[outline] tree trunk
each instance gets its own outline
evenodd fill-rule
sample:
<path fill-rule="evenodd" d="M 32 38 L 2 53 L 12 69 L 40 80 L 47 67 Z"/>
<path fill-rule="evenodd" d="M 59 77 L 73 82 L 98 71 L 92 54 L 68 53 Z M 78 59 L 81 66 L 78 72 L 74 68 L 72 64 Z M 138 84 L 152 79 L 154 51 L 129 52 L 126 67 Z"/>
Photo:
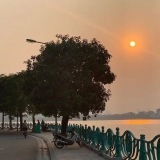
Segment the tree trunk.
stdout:
<path fill-rule="evenodd" d="M 18 130 L 18 110 L 17 112 L 17 132 Z"/>
<path fill-rule="evenodd" d="M 55 131 L 57 134 L 58 128 L 58 127 L 57 124 L 58 126 L 57 120 L 57 116 L 55 116 Z"/>
<path fill-rule="evenodd" d="M 62 119 L 61 126 L 62 124 L 61 133 L 62 135 L 66 135 L 66 130 L 68 125 L 69 117 L 70 116 L 63 116 Z"/>
<path fill-rule="evenodd" d="M 9 116 L 9 129 L 12 130 L 13 129 L 12 126 L 12 118 L 10 113 Z"/>
<path fill-rule="evenodd" d="M 24 130 L 22 129 L 23 125 L 23 116 L 21 112 L 20 113 L 20 131 Z"/>
<path fill-rule="evenodd" d="M 35 132 L 35 114 L 32 114 L 32 118 L 33 126 L 32 131 Z"/>
<path fill-rule="evenodd" d="M 4 110 L 2 113 L 2 129 L 4 129 Z"/>

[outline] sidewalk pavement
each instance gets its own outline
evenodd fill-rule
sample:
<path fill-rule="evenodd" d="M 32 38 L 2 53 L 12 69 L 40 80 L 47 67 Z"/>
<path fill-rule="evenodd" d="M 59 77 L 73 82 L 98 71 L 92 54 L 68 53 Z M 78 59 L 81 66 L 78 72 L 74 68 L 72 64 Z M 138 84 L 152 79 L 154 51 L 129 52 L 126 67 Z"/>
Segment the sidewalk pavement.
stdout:
<path fill-rule="evenodd" d="M 30 133 L 30 134 L 44 139 L 46 142 L 48 146 L 50 154 L 51 160 L 105 160 L 105 158 L 104 158 L 93 151 L 89 149 L 84 146 L 85 147 L 79 147 L 78 144 L 75 143 L 75 144 L 67 146 L 68 147 L 64 146 L 64 148 L 60 149 L 59 149 L 55 147 L 53 141 L 52 143 L 53 137 L 52 132 L 43 132 L 39 133 Z"/>

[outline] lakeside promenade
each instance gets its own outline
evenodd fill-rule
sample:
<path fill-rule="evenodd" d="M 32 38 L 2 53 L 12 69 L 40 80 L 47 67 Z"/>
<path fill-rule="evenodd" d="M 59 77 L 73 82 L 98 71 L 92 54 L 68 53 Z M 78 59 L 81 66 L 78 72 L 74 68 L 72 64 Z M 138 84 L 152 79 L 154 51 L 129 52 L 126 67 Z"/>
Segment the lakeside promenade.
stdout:
<path fill-rule="evenodd" d="M 52 143 L 53 137 L 52 132 L 48 132 L 34 133 L 29 130 L 28 132 L 28 136 L 35 137 L 35 138 L 38 137 L 43 139 L 46 143 L 47 144 L 50 158 L 50 160 L 106 160 L 104 159 L 111 160 L 117 160 L 115 157 L 114 159 L 107 157 L 103 157 L 99 155 L 93 151 L 88 148 L 84 146 L 83 147 L 79 147 L 76 143 L 72 145 L 66 147 L 65 145 L 64 148 L 60 149 L 58 149 L 55 147 L 53 141 Z M 23 131 L 10 130 L 6 129 L 4 130 L 0 130 L 0 132 L 5 132 L 3 131 L 10 133 L 16 133 L 21 134 L 22 132 Z M 40 158 L 35 159 L 38 160 L 44 160 L 42 156 L 38 155 L 36 156 Z M 22 136 L 23 138 L 23 133 Z M 38 145 L 37 147 L 39 147 Z M 26 139 L 27 141 L 27 138 Z"/>
<path fill-rule="evenodd" d="M 38 138 L 39 136 L 39 141 L 44 141 L 46 145 L 46 147 L 41 146 L 48 151 L 49 151 L 51 159 L 60 160 L 67 159 L 71 160 L 76 159 L 86 159 L 86 155 L 87 155 L 87 159 L 93 159 L 93 157 L 96 159 L 118 159 L 116 160 L 124 159 L 147 160 L 147 159 L 154 160 L 160 160 L 160 134 L 154 136 L 151 140 L 147 141 L 144 134 L 140 134 L 140 138 L 135 137 L 133 133 L 131 131 L 127 130 L 121 134 L 120 133 L 120 128 L 116 127 L 116 133 L 115 133 L 109 128 L 105 131 L 103 126 L 101 128 L 95 128 L 95 126 L 91 127 L 86 125 L 85 126 L 74 124 L 69 124 L 67 130 L 69 130 L 74 127 L 75 127 L 75 131 L 79 136 L 79 137 L 83 139 L 85 143 L 85 147 L 80 147 L 76 144 L 66 147 L 65 145 L 63 149 L 57 149 L 52 142 L 53 136 L 51 131 L 53 131 L 55 126 L 53 124 L 49 124 L 48 128 L 49 126 L 48 132 L 43 132 L 39 133 L 38 126 L 36 128 L 36 133 L 31 132 L 31 130 L 29 131 L 29 135 L 33 137 L 34 136 Z M 58 124 L 58 131 L 60 131 L 61 126 L 62 125 Z M 43 153 L 43 148 L 37 147 L 40 148 Z M 21 134 L 23 133 L 19 131 L 20 135 Z M 7 130 L 10 131 L 14 131 L 12 130 Z M 95 156 L 92 155 L 94 154 Z"/>
<path fill-rule="evenodd" d="M 106 160 L 104 159 L 111 160 L 112 158 L 103 157 L 99 155 L 93 151 L 84 146 L 83 147 L 79 147 L 78 144 L 75 143 L 75 144 L 67 146 L 67 147 L 65 146 L 61 149 L 57 149 L 52 142 L 53 138 L 53 136 L 51 132 L 42 132 L 40 133 L 29 133 L 29 135 L 33 135 L 39 137 L 39 138 L 43 138 L 46 142 L 48 146 L 51 158 L 51 160 Z M 116 158 L 114 158 L 114 160 L 118 159 Z"/>

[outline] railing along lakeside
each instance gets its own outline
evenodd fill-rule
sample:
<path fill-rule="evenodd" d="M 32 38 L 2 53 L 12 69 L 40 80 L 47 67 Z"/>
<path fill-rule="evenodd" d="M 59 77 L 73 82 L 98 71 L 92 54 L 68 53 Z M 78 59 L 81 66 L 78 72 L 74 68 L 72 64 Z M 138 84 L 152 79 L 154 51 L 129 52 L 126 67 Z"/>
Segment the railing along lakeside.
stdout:
<path fill-rule="evenodd" d="M 75 127 L 75 131 L 84 142 L 87 147 L 101 155 L 106 156 L 108 156 L 114 159 L 115 158 L 126 160 L 160 160 L 160 134 L 156 136 L 151 140 L 149 141 L 145 140 L 145 135 L 140 135 L 139 139 L 135 137 L 131 131 L 127 130 L 121 135 L 120 134 L 120 130 L 117 126 L 115 134 L 110 128 L 105 131 L 103 126 L 102 125 L 101 130 L 98 126 L 97 129 L 95 126 L 91 127 L 86 125 L 85 126 L 81 125 L 69 124 L 67 128 L 67 130 L 69 130 L 73 127 Z M 48 124 L 49 129 L 51 130 L 55 129 L 55 125 L 53 124 Z M 28 126 L 29 129 L 32 129 L 33 126 L 32 123 L 29 123 Z M 58 131 L 62 130 L 61 129 L 61 125 L 59 123 L 57 127 Z M 9 124 L 5 122 L 4 126 L 5 128 L 9 128 Z M 17 124 L 13 123 L 11 127 L 16 128 Z"/>
<path fill-rule="evenodd" d="M 95 126 L 91 127 L 86 125 L 85 126 L 79 125 L 69 124 L 67 130 L 69 130 L 73 127 L 75 127 L 75 132 L 79 135 L 81 139 L 83 139 L 87 147 L 95 151 L 104 156 L 108 156 L 112 158 L 117 158 L 125 160 L 160 160 L 160 135 L 155 136 L 151 141 L 149 141 L 145 140 L 145 135 L 140 135 L 139 139 L 135 137 L 131 131 L 127 130 L 121 135 L 120 134 L 120 130 L 117 126 L 115 135 L 111 128 L 109 128 L 105 133 L 103 125 L 101 128 L 95 128 Z M 54 126 L 50 125 L 50 129 L 55 129 Z M 62 126 L 58 125 L 58 129 L 60 130 Z"/>

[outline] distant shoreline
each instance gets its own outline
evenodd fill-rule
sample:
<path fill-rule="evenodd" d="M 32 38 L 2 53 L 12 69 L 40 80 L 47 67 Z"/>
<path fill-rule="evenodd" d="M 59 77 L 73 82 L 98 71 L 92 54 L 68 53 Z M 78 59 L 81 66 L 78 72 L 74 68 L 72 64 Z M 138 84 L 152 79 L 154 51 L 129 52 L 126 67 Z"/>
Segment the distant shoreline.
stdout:
<path fill-rule="evenodd" d="M 79 120 L 78 118 L 73 118 L 68 120 L 71 121 L 91 121 L 106 120 L 160 120 L 160 118 L 158 117 L 152 117 L 145 115 L 146 116 L 135 115 L 131 116 L 125 115 L 126 116 L 122 115 L 124 116 L 120 115 L 97 115 L 97 117 L 94 117 L 92 114 L 89 119 L 85 120 L 83 120 L 83 116 L 80 116 Z M 53 121 L 54 123 L 55 119 L 54 117 L 35 116 L 35 119 L 36 123 L 38 119 L 39 120 L 41 121 L 42 119 L 47 122 L 48 121 Z M 30 116 L 26 117 L 23 117 L 23 119 L 29 121 L 27 122 L 32 122 L 32 117 Z M 8 120 L 8 116 L 7 118 L 6 116 L 4 121 L 8 123 L 9 122 Z M 17 121 L 17 119 L 16 118 L 11 122 L 16 123 Z M 62 119 L 62 117 L 57 118 L 58 121 L 61 121 Z M 2 118 L 0 115 L 0 123 L 2 123 Z"/>
<path fill-rule="evenodd" d="M 160 120 L 160 118 L 125 118 L 123 119 L 89 119 L 85 120 L 81 119 L 70 119 L 70 121 L 89 121 L 102 120 L 149 120 L 147 119 L 156 120 Z"/>
<path fill-rule="evenodd" d="M 120 120 L 118 121 L 125 120 L 160 120 L 160 118 L 136 118 L 134 119 L 89 119 L 85 120 L 81 119 L 70 119 L 69 122 L 72 121 L 96 121 L 94 120 L 99 121 L 105 121 L 110 120 L 108 121 L 113 120 L 113 121 L 116 120 Z M 54 122 L 54 120 L 47 120 L 44 122 L 52 122 L 50 121 Z M 32 122 L 32 120 L 27 120 L 28 123 Z M 17 121 L 12 121 L 12 123 L 17 123 Z M 5 121 L 4 123 L 9 123 L 9 121 Z M 61 121 L 61 119 L 59 119 L 56 121 Z M 0 123 L 2 123 L 1 120 Z"/>

